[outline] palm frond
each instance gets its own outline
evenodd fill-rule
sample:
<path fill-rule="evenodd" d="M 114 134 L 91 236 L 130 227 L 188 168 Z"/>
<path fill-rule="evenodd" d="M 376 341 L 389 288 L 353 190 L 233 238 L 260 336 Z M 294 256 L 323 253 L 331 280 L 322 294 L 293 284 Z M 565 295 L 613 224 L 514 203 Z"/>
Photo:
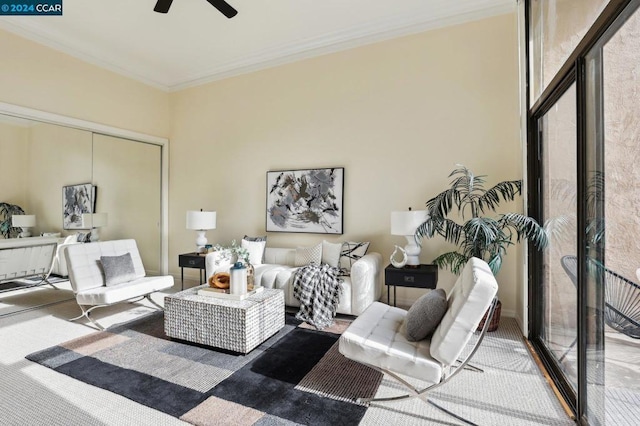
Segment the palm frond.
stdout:
<path fill-rule="evenodd" d="M 489 189 L 479 198 L 478 202 L 480 209 L 483 213 L 488 210 L 496 211 L 501 201 L 501 199 L 505 201 L 514 201 L 517 195 L 521 194 L 522 180 L 514 180 L 512 181 L 504 181 L 497 184 L 493 187 Z"/>
<path fill-rule="evenodd" d="M 601 214 L 601 210 L 603 209 L 605 193 L 605 180 L 603 172 L 599 171 L 595 171 L 587 183 L 586 198 L 587 213 L 589 217 L 595 217 Z"/>
<path fill-rule="evenodd" d="M 456 188 L 450 188 L 437 195 L 426 202 L 426 207 L 430 217 L 439 217 L 444 218 L 450 213 L 454 206 L 459 207 L 460 194 Z"/>
<path fill-rule="evenodd" d="M 452 220 L 447 218 L 448 219 L 444 219 L 442 228 L 440 234 L 447 241 L 454 244 L 458 245 L 464 233 L 464 227 Z"/>
<path fill-rule="evenodd" d="M 443 219 L 441 218 L 429 216 L 416 230 L 415 235 L 416 241 L 418 242 L 424 238 L 431 238 L 440 233 L 442 227 Z"/>
<path fill-rule="evenodd" d="M 487 262 L 489 267 L 494 275 L 498 273 L 501 268 L 502 264 L 502 260 L 503 254 L 501 253 L 496 253 Z"/>
<path fill-rule="evenodd" d="M 487 217 L 483 214 L 489 211 L 496 211 L 502 201 L 513 201 L 522 193 L 522 180 L 511 180 L 498 183 L 488 190 L 484 188 L 486 175 L 475 175 L 463 165 L 457 165 L 448 177 L 452 178 L 449 188 L 427 201 L 426 205 L 429 212 L 429 218 L 417 228 L 415 235 L 416 239 L 429 238 L 439 235 L 449 242 L 457 246 L 457 250 L 438 256 L 434 261 L 439 267 L 449 269 L 457 275 L 470 257 L 475 256 L 488 262 L 494 274 L 499 271 L 508 247 L 514 244 L 513 238 L 530 240 L 540 250 L 548 245 L 548 233 L 535 220 L 523 214 L 511 213 L 500 215 L 496 218 Z M 457 223 L 447 217 L 456 207 L 463 220 L 462 224 Z M 464 219 L 470 213 L 472 218 Z M 594 234 L 603 235 L 597 232 L 594 228 Z"/>
<path fill-rule="evenodd" d="M 553 241 L 559 242 L 560 241 L 565 241 L 575 236 L 575 227 L 573 230 L 570 225 L 575 224 L 575 217 L 574 213 L 569 215 L 559 215 L 555 217 L 547 219 L 544 224 L 543 227 L 551 243 Z"/>
<path fill-rule="evenodd" d="M 459 175 L 451 183 L 451 187 L 456 189 L 460 195 L 458 207 L 463 218 L 469 209 L 472 217 L 478 217 L 480 210 L 478 200 L 484 192 L 485 175 L 475 175 L 468 169 L 462 165 L 458 165 L 458 168 L 451 173 L 450 176 Z"/>
<path fill-rule="evenodd" d="M 497 237 L 499 230 L 499 223 L 491 218 L 481 217 L 477 218 L 473 218 L 466 222 L 463 226 L 465 237 L 465 242 L 474 246 L 478 245 L 485 246 L 492 243 Z"/>
<path fill-rule="evenodd" d="M 540 226 L 535 219 L 519 213 L 509 213 L 501 215 L 501 219 L 506 225 L 512 228 L 517 232 L 517 241 L 520 241 L 523 237 L 531 242 L 539 249 L 543 249 L 547 247 L 549 242 L 548 236 L 544 228 Z"/>
<path fill-rule="evenodd" d="M 4 236 L 4 238 L 14 238 L 21 232 L 21 228 L 13 227 L 11 219 L 13 215 L 25 214 L 24 210 L 20 206 L 11 204 L 6 202 L 0 202 L 0 234 Z"/>
<path fill-rule="evenodd" d="M 432 261 L 441 269 L 448 269 L 456 275 L 459 275 L 462 269 L 467 262 L 469 258 L 460 253 L 456 252 L 449 252 L 442 254 Z"/>

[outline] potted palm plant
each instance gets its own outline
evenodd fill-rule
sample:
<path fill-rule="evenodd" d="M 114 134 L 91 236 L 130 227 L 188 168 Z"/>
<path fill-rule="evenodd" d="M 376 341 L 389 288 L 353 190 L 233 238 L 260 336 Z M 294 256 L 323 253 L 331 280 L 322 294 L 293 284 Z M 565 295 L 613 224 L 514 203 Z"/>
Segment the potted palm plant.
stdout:
<path fill-rule="evenodd" d="M 426 202 L 428 217 L 416 230 L 415 236 L 418 243 L 424 238 L 439 236 L 456 246 L 456 250 L 439 255 L 433 262 L 440 268 L 447 269 L 458 275 L 470 257 L 476 257 L 486 261 L 495 276 L 499 271 L 508 247 L 523 239 L 531 241 L 537 249 L 545 248 L 549 242 L 544 228 L 538 224 L 536 220 L 521 213 L 502 213 L 491 217 L 488 213 L 495 213 L 502 201 L 512 201 L 521 194 L 522 180 L 502 181 L 489 189 L 484 188 L 486 175 L 478 176 L 462 165 L 458 165 L 456 169 L 448 176 L 452 178 L 450 187 Z M 449 217 L 453 212 L 457 211 L 461 224 Z M 493 319 L 499 320 L 498 311 Z"/>
<path fill-rule="evenodd" d="M 21 230 L 20 228 L 13 227 L 11 219 L 13 215 L 18 214 L 25 214 L 24 210 L 19 206 L 5 202 L 0 202 L 0 234 L 5 238 L 15 238 Z"/>

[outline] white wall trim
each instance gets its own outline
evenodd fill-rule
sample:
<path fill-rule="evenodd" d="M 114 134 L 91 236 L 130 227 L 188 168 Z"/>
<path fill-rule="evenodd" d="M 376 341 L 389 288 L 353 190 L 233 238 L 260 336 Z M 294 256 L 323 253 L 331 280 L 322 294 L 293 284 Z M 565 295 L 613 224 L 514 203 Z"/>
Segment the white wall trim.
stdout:
<path fill-rule="evenodd" d="M 273 48 L 254 55 L 250 55 L 205 71 L 182 77 L 182 81 L 170 83 L 166 89 L 172 92 L 228 78 L 327 54 L 333 53 L 392 39 L 491 17 L 514 12 L 514 5 L 500 5 L 472 11 L 460 13 L 452 10 L 446 10 L 437 15 L 411 17 L 413 19 L 391 20 L 311 39 L 303 40 L 293 44 Z"/>
<path fill-rule="evenodd" d="M 72 56 L 81 60 L 164 91 L 171 92 L 180 90 L 305 59 L 358 47 L 395 38 L 514 12 L 515 2 L 501 2 L 497 4 L 495 0 L 477 0 L 472 11 L 468 5 L 458 5 L 454 2 L 447 2 L 426 14 L 396 17 L 342 31 L 326 34 L 263 50 L 256 54 L 245 55 L 234 61 L 227 62 L 213 68 L 195 71 L 190 74 L 183 73 L 170 79 L 153 74 L 153 68 L 137 69 L 118 62 L 118 58 L 99 56 L 81 45 L 70 41 L 65 42 L 57 41 L 57 34 L 47 32 L 32 21 L 16 21 L 0 20 L 0 28 Z"/>
<path fill-rule="evenodd" d="M 522 191 L 523 211 L 526 215 L 528 209 L 527 198 L 528 173 L 527 152 L 527 146 L 528 142 L 527 133 L 527 125 L 528 109 L 526 91 L 527 91 L 526 72 L 527 65 L 525 52 L 527 40 L 525 38 L 525 11 L 526 5 L 523 0 L 518 0 L 517 3 L 518 38 L 517 36 L 519 63 L 520 123 L 520 134 L 522 159 L 523 179 Z M 516 319 L 523 335 L 528 338 L 529 321 L 528 314 L 529 302 L 528 297 L 529 293 L 528 288 L 529 284 L 528 263 L 528 244 L 522 244 L 522 292 L 521 309 L 517 312 Z M 518 301 L 516 301 L 516 308 L 518 308 Z"/>
<path fill-rule="evenodd" d="M 162 185 L 161 200 L 161 248 L 160 273 L 164 275 L 168 274 L 168 210 L 169 180 L 168 176 L 169 170 L 169 140 L 164 138 L 79 119 L 21 106 L 0 102 L 0 114 L 26 119 L 69 127 L 115 137 L 157 145 L 161 147 L 162 156 L 161 175 Z"/>

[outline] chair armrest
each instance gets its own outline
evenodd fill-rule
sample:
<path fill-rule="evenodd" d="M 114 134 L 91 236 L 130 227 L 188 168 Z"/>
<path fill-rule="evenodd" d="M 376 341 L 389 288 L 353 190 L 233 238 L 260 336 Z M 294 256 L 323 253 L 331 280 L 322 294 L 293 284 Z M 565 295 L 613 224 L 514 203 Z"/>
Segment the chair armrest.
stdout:
<path fill-rule="evenodd" d="M 81 244 L 76 241 L 74 242 L 67 242 L 59 244 L 57 248 L 57 251 L 52 270 L 52 274 L 53 273 L 60 276 L 67 277 L 68 275 L 68 271 L 66 259 L 66 252 L 64 249 L 68 246 L 74 244 Z"/>
<path fill-rule="evenodd" d="M 380 298 L 381 294 L 382 281 L 381 277 L 382 271 L 382 256 L 378 253 L 373 252 L 364 256 L 353 264 L 351 269 L 352 313 L 359 316 L 367 307 Z"/>
<path fill-rule="evenodd" d="M 207 279 L 218 271 L 223 268 L 231 266 L 231 259 L 223 257 L 219 251 L 215 251 L 207 254 L 205 258 L 205 268 L 207 275 L 208 273 Z"/>

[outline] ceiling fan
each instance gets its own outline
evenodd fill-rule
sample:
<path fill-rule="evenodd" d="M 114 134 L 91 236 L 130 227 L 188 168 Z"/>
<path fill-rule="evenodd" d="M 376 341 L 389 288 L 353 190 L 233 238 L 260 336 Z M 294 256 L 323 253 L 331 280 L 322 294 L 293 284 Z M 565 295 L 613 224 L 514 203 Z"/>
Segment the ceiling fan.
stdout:
<path fill-rule="evenodd" d="M 224 15 L 228 18 L 232 18 L 239 12 L 235 9 L 224 0 L 205 0 L 217 9 Z M 169 10 L 174 0 L 158 0 L 155 7 L 154 6 L 154 11 L 160 13 L 167 13 Z"/>

